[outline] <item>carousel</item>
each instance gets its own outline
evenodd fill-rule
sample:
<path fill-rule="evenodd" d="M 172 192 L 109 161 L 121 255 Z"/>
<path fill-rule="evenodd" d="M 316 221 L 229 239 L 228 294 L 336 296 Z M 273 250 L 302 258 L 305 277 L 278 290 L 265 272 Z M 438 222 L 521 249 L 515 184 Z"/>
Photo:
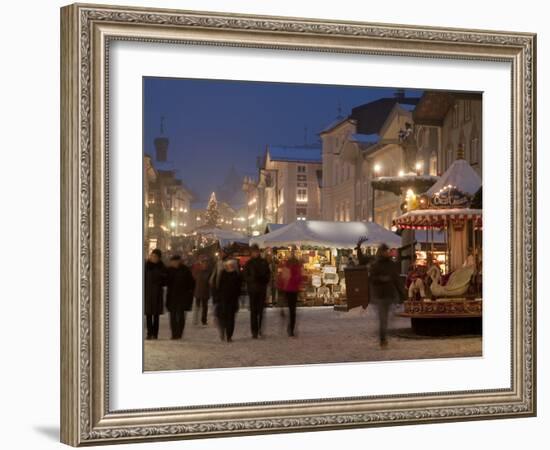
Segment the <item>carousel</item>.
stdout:
<path fill-rule="evenodd" d="M 403 208 L 405 212 L 394 220 L 394 224 L 398 229 L 425 232 L 427 242 L 437 232 L 444 235 L 443 251 L 436 255 L 428 249 L 422 252 L 418 252 L 408 271 L 407 278 L 408 298 L 405 302 L 402 316 L 411 318 L 411 324 L 414 332 L 421 334 L 481 333 L 482 307 L 482 211 L 476 200 L 481 190 L 481 178 L 463 158 L 455 161 L 434 185 L 420 196 L 409 190 Z"/>

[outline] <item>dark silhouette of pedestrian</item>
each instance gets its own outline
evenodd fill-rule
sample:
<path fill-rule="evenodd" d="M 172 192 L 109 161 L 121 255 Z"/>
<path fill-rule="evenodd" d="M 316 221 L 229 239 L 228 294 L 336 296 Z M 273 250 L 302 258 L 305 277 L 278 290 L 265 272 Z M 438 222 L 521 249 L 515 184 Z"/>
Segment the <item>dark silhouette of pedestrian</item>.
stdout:
<path fill-rule="evenodd" d="M 378 313 L 379 323 L 379 336 L 380 346 L 383 348 L 387 346 L 387 331 L 389 311 L 392 303 L 398 303 L 403 301 L 406 296 L 402 280 L 400 278 L 398 265 L 389 257 L 389 249 L 384 243 L 378 248 L 376 256 L 370 267 L 369 272 L 370 291 L 371 298 L 370 302 L 376 305 Z"/>
<path fill-rule="evenodd" d="M 271 273 L 268 262 L 262 257 L 258 246 L 254 243 L 251 247 L 251 257 L 244 267 L 244 278 L 246 282 L 249 299 L 250 309 L 250 319 L 252 338 L 257 339 L 259 335 L 261 336 L 264 311 L 266 300 L 267 286 L 271 277 Z"/>
<path fill-rule="evenodd" d="M 198 324 L 199 312 L 202 325 L 207 325 L 208 311 L 208 304 L 211 292 L 209 279 L 210 280 L 212 269 L 206 256 L 201 256 L 198 263 L 194 266 L 193 275 L 196 283 L 195 286 L 195 290 L 194 294 L 195 300 L 194 323 Z"/>
<path fill-rule="evenodd" d="M 219 304 L 218 306 L 219 310 L 218 321 L 220 329 L 220 335 L 221 339 L 231 343 L 235 327 L 235 316 L 239 308 L 239 298 L 241 291 L 241 286 L 242 282 L 238 267 L 237 261 L 233 259 L 229 259 L 224 262 L 224 268 L 219 277 Z"/>
<path fill-rule="evenodd" d="M 144 273 L 144 313 L 146 317 L 147 334 L 146 339 L 157 339 L 159 331 L 159 317 L 163 312 L 163 288 L 166 284 L 167 273 L 164 265 L 161 259 L 163 253 L 158 249 L 154 249 L 149 256 L 145 264 Z"/>
<path fill-rule="evenodd" d="M 284 263 L 279 277 L 278 284 L 279 289 L 282 291 L 286 299 L 289 312 L 289 321 L 287 330 L 289 337 L 295 337 L 296 317 L 296 313 L 299 291 L 300 291 L 303 279 L 302 270 L 302 264 L 296 256 L 294 250 L 292 250 L 289 259 Z"/>
<path fill-rule="evenodd" d="M 185 319 L 186 311 L 191 310 L 193 299 L 193 293 L 195 285 L 195 281 L 190 270 L 182 261 L 180 255 L 175 255 L 170 258 L 167 279 L 167 298 L 166 305 L 170 315 L 170 326 L 172 339 L 182 339 L 185 324 Z"/>

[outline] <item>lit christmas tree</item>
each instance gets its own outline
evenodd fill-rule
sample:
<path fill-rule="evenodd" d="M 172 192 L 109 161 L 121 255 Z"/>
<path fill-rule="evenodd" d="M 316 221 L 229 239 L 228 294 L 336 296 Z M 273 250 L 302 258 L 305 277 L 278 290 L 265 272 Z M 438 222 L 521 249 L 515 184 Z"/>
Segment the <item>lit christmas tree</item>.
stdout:
<path fill-rule="evenodd" d="M 208 204 L 205 216 L 206 224 L 209 226 L 216 227 L 218 223 L 219 217 L 218 205 L 217 202 L 215 192 L 212 192 Z"/>

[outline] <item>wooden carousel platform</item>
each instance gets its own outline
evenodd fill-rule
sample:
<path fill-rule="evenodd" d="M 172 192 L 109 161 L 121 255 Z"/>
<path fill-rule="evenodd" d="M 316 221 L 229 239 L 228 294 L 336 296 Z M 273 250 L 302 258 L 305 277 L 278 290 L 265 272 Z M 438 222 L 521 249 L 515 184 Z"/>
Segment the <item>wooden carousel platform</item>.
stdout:
<path fill-rule="evenodd" d="M 433 300 L 429 299 L 415 300 L 409 300 L 404 302 L 404 311 L 398 315 L 403 317 L 407 317 L 411 319 L 411 327 L 414 333 L 421 335 L 435 336 L 448 335 L 460 335 L 469 334 L 480 335 L 482 332 L 482 299 L 478 298 L 442 298 Z"/>
<path fill-rule="evenodd" d="M 464 298 L 442 298 L 433 300 L 429 299 L 415 300 L 408 300 L 404 302 L 404 310 L 400 315 L 404 317 L 417 318 L 455 318 L 482 317 L 482 299 L 478 298 Z"/>

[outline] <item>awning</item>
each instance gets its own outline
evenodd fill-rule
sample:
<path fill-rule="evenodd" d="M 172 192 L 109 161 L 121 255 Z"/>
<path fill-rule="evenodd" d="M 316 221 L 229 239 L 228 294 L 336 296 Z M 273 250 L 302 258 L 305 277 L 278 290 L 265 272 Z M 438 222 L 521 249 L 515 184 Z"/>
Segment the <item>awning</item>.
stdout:
<path fill-rule="evenodd" d="M 474 221 L 476 228 L 482 228 L 482 210 L 466 208 L 458 209 L 421 209 L 408 212 L 394 219 L 393 224 L 399 228 L 404 229 L 441 229 L 446 227 L 450 224 L 460 224 L 469 221 Z"/>
<path fill-rule="evenodd" d="M 264 235 L 254 237 L 250 239 L 250 244 L 256 244 L 262 248 L 269 247 L 302 246 L 344 249 L 354 249 L 360 236 L 366 236 L 367 240 L 364 245 L 376 247 L 383 243 L 392 248 L 397 248 L 401 246 L 401 238 L 396 234 L 373 222 L 348 222 L 318 221 L 313 220 L 309 221 L 297 221 Z"/>

